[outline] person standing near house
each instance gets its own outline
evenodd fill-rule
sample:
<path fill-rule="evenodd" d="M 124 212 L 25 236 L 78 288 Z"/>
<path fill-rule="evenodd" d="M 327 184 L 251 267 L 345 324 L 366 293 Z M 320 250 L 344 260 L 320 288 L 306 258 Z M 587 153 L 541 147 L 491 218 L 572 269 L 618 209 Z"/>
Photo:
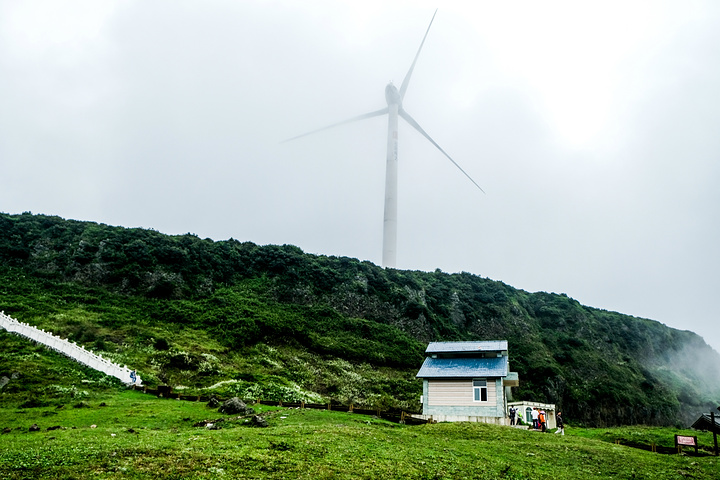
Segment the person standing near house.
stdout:
<path fill-rule="evenodd" d="M 510 425 L 514 425 L 516 424 L 515 420 L 516 416 L 516 411 L 517 411 L 514 407 L 510 407 L 509 412 L 510 421 Z"/>
<path fill-rule="evenodd" d="M 543 433 L 546 432 L 546 426 L 545 411 L 541 410 L 538 415 L 538 423 L 539 423 L 538 427 Z"/>
<path fill-rule="evenodd" d="M 538 429 L 538 421 L 539 413 L 537 409 L 538 408 L 533 407 L 533 409 L 531 413 L 533 429 Z"/>
<path fill-rule="evenodd" d="M 562 417 L 562 412 L 558 412 L 556 419 L 557 425 L 557 429 L 555 433 L 557 434 L 559 433 L 564 436 L 564 423 Z"/>

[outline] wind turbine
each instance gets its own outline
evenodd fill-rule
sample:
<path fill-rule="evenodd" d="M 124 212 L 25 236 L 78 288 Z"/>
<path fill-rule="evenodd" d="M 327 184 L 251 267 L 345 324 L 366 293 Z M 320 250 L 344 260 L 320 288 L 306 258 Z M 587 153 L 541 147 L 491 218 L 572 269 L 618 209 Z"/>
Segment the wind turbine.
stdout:
<path fill-rule="evenodd" d="M 399 89 L 391 82 L 385 87 L 385 95 L 387 107 L 323 127 L 288 139 L 283 142 L 293 140 L 331 128 L 345 124 L 365 119 L 388 114 L 388 129 L 385 192 L 383 242 L 382 266 L 394 268 L 396 264 L 397 238 L 397 190 L 398 168 L 398 117 L 402 117 L 407 122 L 428 140 L 446 157 L 479 189 L 484 193 L 481 187 L 435 142 L 405 110 L 402 103 L 408 87 L 414 68 L 437 12 L 436 9 L 413 61 Z"/>

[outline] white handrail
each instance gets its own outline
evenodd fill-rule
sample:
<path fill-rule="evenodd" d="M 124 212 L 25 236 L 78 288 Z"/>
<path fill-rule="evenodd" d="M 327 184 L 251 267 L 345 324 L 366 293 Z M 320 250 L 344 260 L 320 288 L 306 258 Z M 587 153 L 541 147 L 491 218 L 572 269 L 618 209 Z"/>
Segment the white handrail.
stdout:
<path fill-rule="evenodd" d="M 17 334 L 44 345 L 63 354 L 80 363 L 117 378 L 129 385 L 142 385 L 141 379 L 134 370 L 118 365 L 83 347 L 38 328 L 19 321 L 7 315 L 2 311 L 0 315 L 0 326 L 9 332 Z"/>

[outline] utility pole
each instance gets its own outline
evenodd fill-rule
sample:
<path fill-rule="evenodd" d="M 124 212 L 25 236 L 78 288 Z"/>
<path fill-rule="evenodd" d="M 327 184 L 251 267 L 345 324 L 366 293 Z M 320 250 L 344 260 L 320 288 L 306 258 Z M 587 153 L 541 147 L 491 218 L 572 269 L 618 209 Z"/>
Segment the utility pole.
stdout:
<path fill-rule="evenodd" d="M 713 431 L 714 445 L 714 453 L 717 457 L 719 453 L 718 449 L 717 432 L 717 426 L 715 422 L 715 416 L 714 412 L 711 411 L 711 422 Z M 720 411 L 720 406 L 716 408 Z"/>
<path fill-rule="evenodd" d="M 713 433 L 714 443 L 714 452 L 715 456 L 718 456 L 718 446 L 716 428 L 715 419 L 715 415 L 713 411 L 710 412 L 710 413 L 712 429 Z"/>

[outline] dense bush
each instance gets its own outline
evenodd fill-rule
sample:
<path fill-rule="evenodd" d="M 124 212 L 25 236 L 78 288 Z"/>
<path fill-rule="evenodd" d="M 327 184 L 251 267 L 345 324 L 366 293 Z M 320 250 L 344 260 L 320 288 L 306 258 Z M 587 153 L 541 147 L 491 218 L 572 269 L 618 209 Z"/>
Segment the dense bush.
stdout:
<path fill-rule="evenodd" d="M 586 307 L 563 294 L 529 293 L 467 272 L 453 274 L 386 269 L 350 258 L 309 255 L 292 245 L 259 246 L 249 242 L 203 240 L 192 234 L 169 236 L 147 229 L 130 229 L 32 214 L 0 216 L 0 268 L 5 294 L 1 308 L 20 318 L 51 322 L 65 315 L 75 318 L 82 312 L 83 321 L 55 321 L 67 337 L 127 357 L 134 348 L 154 352 L 149 378 L 205 383 L 219 379 L 221 367 L 201 367 L 200 352 L 175 353 L 175 340 L 166 330 L 191 329 L 204 332 L 233 352 L 264 343 L 301 349 L 321 356 L 410 371 L 419 367 L 426 342 L 440 340 L 508 339 L 512 370 L 519 372 L 522 385 L 514 390 L 515 397 L 556 404 L 573 420 L 599 425 L 623 423 L 673 424 L 681 415 L 692 416 L 718 399 L 720 359 L 696 334 L 671 329 L 657 322 Z M 327 395 L 358 395 L 345 383 L 317 383 L 313 387 Z M 284 379 L 302 373 L 287 367 Z M 388 395 L 390 387 L 373 395 Z"/>

